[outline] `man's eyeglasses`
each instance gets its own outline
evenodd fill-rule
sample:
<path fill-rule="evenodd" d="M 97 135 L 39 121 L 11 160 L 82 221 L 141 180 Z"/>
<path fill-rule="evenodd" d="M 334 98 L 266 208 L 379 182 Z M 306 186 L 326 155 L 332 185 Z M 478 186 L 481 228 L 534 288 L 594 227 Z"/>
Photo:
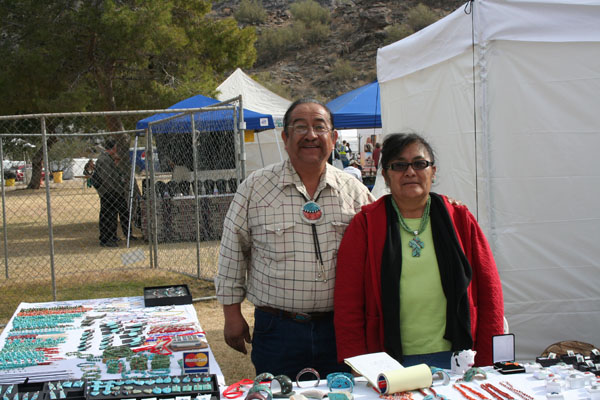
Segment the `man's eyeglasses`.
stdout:
<path fill-rule="evenodd" d="M 411 163 L 405 162 L 396 162 L 390 163 L 386 168 L 394 171 L 403 172 L 407 170 L 410 165 L 415 170 L 422 170 L 434 164 L 434 163 L 427 160 L 416 160 Z"/>
<path fill-rule="evenodd" d="M 302 135 L 306 135 L 311 127 L 305 124 L 296 124 L 288 126 L 294 134 Z M 331 131 L 326 125 L 318 125 L 312 126 L 312 130 L 314 134 L 319 136 L 327 134 Z"/>

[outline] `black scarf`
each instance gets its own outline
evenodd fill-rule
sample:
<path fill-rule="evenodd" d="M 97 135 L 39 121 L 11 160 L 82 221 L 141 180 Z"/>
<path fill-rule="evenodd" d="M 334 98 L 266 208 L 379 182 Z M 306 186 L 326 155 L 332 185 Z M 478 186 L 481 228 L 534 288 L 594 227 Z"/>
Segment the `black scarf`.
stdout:
<path fill-rule="evenodd" d="M 442 286 L 447 301 L 446 318 L 446 329 L 444 338 L 452 343 L 452 352 L 472 348 L 473 342 L 471 331 L 469 304 L 467 289 L 472 277 L 472 269 L 458 241 L 452 222 L 441 197 L 434 193 L 430 193 L 431 198 L 430 215 L 430 221 L 435 251 L 438 263 Z M 399 318 L 400 310 L 399 289 L 402 265 L 402 249 L 397 215 L 392 204 L 393 199 L 391 195 L 385 199 L 387 219 L 387 227 L 386 238 L 382 256 L 381 271 L 382 304 L 384 324 L 384 343 L 386 352 L 396 359 L 401 362 L 403 357 Z"/>

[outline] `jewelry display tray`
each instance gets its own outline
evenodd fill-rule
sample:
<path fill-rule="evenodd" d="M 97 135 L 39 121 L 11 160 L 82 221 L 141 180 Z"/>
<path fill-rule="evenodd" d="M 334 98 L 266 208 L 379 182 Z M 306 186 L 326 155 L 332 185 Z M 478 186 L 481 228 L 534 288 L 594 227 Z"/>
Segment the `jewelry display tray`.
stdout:
<path fill-rule="evenodd" d="M 121 399 L 140 400 L 152 398 L 157 399 L 171 399 L 188 397 L 193 400 L 198 396 L 210 395 L 210 400 L 220 400 L 219 385 L 215 374 L 189 374 L 177 376 L 144 378 L 135 378 L 115 380 L 99 380 L 101 389 L 96 392 L 94 380 L 84 380 L 52 381 L 35 383 L 5 384 L 0 384 L 0 398 L 11 400 L 15 399 L 42 400 L 58 400 L 62 399 L 75 400 L 114 400 Z M 170 383 L 155 383 L 159 378 L 163 379 L 168 378 L 172 379 Z M 182 382 L 186 376 L 190 378 L 190 382 Z M 177 383 L 172 382 L 175 377 L 181 382 Z M 162 393 L 166 387 L 171 389 L 166 393 Z M 198 389 L 198 385 L 205 386 L 195 391 L 194 386 Z M 156 388 L 160 388 L 161 393 L 157 393 Z M 192 380 L 200 378 L 199 383 Z M 178 385 L 179 390 L 172 390 Z M 105 392 L 107 386 L 110 389 Z"/>
<path fill-rule="evenodd" d="M 151 398 L 156 399 L 172 399 L 184 397 L 188 397 L 193 400 L 198 396 L 210 395 L 210 400 L 220 400 L 220 396 L 219 385 L 215 374 L 199 373 L 193 374 L 122 379 L 117 381 L 112 380 L 114 383 L 111 390 L 105 391 L 105 388 L 97 392 L 94 386 L 94 381 L 87 381 L 85 400 L 101 400 L 134 399 L 139 400 Z M 100 382 L 104 384 L 111 382 L 111 380 L 101 380 Z M 171 379 L 169 383 L 158 383 L 167 379 Z M 180 381 L 177 383 L 172 382 L 176 377 Z M 171 389 L 165 393 L 166 388 Z M 201 385 L 206 387 L 198 387 Z M 157 389 L 161 389 L 159 393 Z M 116 387 L 120 389 L 113 389 Z"/>
<path fill-rule="evenodd" d="M 68 381 L 54 381 L 31 383 L 12 384 L 14 385 L 4 384 L 0 385 L 0 394 L 1 398 L 11 400 L 15 399 L 42 400 L 60 399 L 81 400 L 85 400 L 85 381 L 81 380 L 70 380 Z"/>
<path fill-rule="evenodd" d="M 192 296 L 187 284 L 180 284 L 178 285 L 157 286 L 151 287 L 144 287 L 144 306 L 147 307 L 157 306 L 180 305 L 192 304 Z"/>

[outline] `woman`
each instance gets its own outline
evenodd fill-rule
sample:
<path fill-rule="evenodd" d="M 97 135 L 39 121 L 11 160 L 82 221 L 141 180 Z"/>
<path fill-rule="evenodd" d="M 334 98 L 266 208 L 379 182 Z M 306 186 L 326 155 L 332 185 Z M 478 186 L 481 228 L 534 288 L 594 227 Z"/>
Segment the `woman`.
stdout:
<path fill-rule="evenodd" d="M 365 207 L 355 216 L 344 234 L 338 254 L 334 306 L 334 319 L 339 360 L 362 354 L 385 351 L 405 366 L 423 363 L 449 369 L 452 352 L 471 348 L 477 351 L 476 365 L 492 365 L 492 336 L 503 333 L 503 300 L 501 284 L 494 260 L 487 241 L 474 217 L 465 206 L 451 204 L 446 197 L 430 192 L 436 171 L 434 154 L 429 144 L 417 134 L 391 134 L 384 140 L 381 156 L 382 174 L 392 193 Z"/>

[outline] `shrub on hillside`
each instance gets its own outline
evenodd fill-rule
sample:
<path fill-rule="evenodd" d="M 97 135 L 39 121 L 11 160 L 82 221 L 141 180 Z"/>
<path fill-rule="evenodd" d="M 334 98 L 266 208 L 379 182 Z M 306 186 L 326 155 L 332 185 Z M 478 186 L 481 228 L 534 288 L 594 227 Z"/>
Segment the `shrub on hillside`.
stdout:
<path fill-rule="evenodd" d="M 419 3 L 418 5 L 408 10 L 406 14 L 406 23 L 412 28 L 414 32 L 418 31 L 436 21 L 439 19 L 435 12 L 425 5 Z"/>
<path fill-rule="evenodd" d="M 242 0 L 238 8 L 234 13 L 234 17 L 239 23 L 243 23 L 253 25 L 257 25 L 265 22 L 267 17 L 267 13 L 263 6 L 261 0 Z"/>
<path fill-rule="evenodd" d="M 309 28 L 306 28 L 302 36 L 305 41 L 310 44 L 316 44 L 325 41 L 330 34 L 330 30 L 329 26 L 319 22 L 317 22 L 310 25 Z"/>
<path fill-rule="evenodd" d="M 256 43 L 257 57 L 262 63 L 279 59 L 292 49 L 298 46 L 298 38 L 292 26 L 288 27 L 267 29 L 261 32 Z"/>
<path fill-rule="evenodd" d="M 328 24 L 330 21 L 330 12 L 328 9 L 321 6 L 314 0 L 306 0 L 302 1 L 296 2 L 291 5 L 291 12 L 294 18 L 303 22 L 309 27 L 313 24 L 319 22 L 322 24 Z"/>
<path fill-rule="evenodd" d="M 414 30 L 407 24 L 394 24 L 386 27 L 385 30 L 386 37 L 384 43 L 385 45 L 393 43 L 402 39 L 414 33 Z"/>
<path fill-rule="evenodd" d="M 338 59 L 335 63 L 330 73 L 331 79 L 335 81 L 350 81 L 357 76 L 357 71 L 354 69 L 349 61 L 345 60 Z"/>

